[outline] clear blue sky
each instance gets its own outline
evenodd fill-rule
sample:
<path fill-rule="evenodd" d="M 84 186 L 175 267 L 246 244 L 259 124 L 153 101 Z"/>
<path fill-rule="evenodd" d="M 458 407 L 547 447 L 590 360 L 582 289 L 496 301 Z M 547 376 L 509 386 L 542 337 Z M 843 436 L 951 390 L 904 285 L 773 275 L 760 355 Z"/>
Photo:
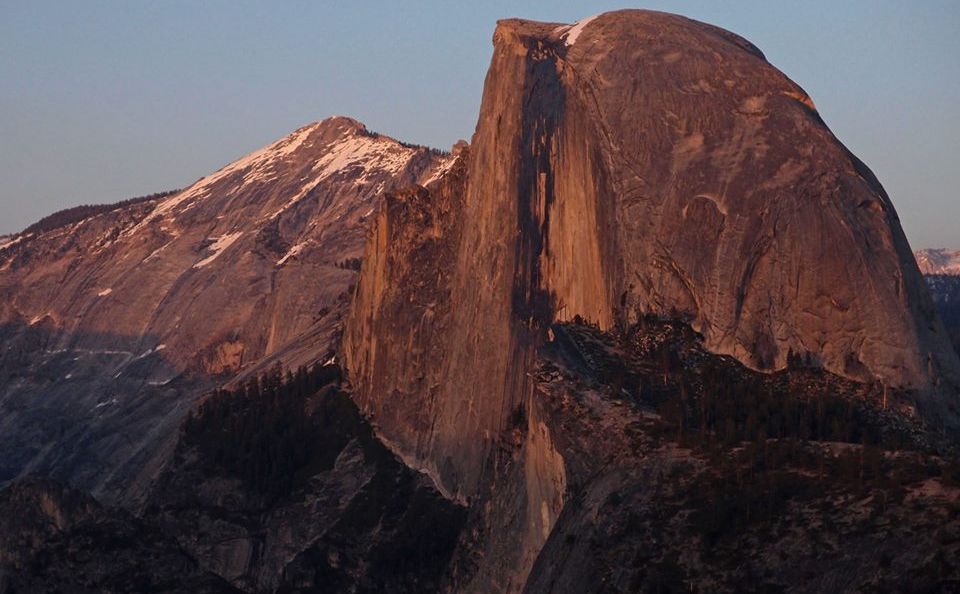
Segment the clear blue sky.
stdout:
<path fill-rule="evenodd" d="M 184 185 L 306 123 L 334 114 L 353 115 L 375 130 L 409 141 L 443 147 L 473 134 L 495 19 L 514 16 L 564 22 L 630 4 L 557 0 L 546 2 L 185 2 L 55 2 L 0 0 L 0 233 L 16 231 L 47 213 L 74 204 L 107 202 Z M 808 91 L 833 131 L 876 172 L 892 197 L 914 248 L 960 244 L 960 19 L 960 2 L 934 0 L 896 1 L 651 1 L 640 6 L 674 12 L 725 27 L 750 39 L 781 69 Z"/>

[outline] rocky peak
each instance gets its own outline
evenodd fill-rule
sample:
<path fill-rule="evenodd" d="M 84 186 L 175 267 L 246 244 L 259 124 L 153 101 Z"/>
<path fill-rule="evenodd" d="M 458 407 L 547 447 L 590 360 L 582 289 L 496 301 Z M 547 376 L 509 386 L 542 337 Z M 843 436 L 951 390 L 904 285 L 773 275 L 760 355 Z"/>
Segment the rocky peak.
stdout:
<path fill-rule="evenodd" d="M 336 116 L 303 127 L 289 135 L 224 167 L 157 205 L 156 209 L 140 224 L 127 232 L 135 233 L 151 222 L 159 219 L 172 221 L 175 213 L 202 207 L 206 197 L 220 194 L 213 189 L 230 189 L 231 194 L 241 194 L 254 201 L 253 206 L 261 207 L 264 199 L 279 207 L 268 215 L 267 220 L 276 219 L 295 206 L 322 183 L 336 176 L 347 178 L 360 187 L 370 183 L 375 192 L 359 192 L 361 203 L 387 186 L 384 176 L 398 176 L 410 167 L 413 181 L 430 168 L 429 160 L 415 159 L 430 150 L 401 143 L 389 137 L 368 131 L 362 123 L 349 117 Z M 234 208 L 250 205 L 241 200 L 230 205 Z M 263 192 L 264 186 L 280 191 Z M 300 187 L 288 186 L 295 181 Z"/>
<path fill-rule="evenodd" d="M 0 449 L 13 453 L 0 464 L 0 482 L 12 479 L 29 467 L 68 481 L 82 476 L 78 485 L 110 499 L 137 487 L 133 475 L 148 479 L 157 470 L 144 460 L 161 460 L 164 452 L 157 443 L 171 444 L 187 404 L 207 389 L 263 364 L 282 360 L 287 367 L 313 363 L 333 348 L 377 201 L 387 189 L 429 182 L 448 168 L 454 157 L 446 153 L 403 143 L 373 132 L 352 118 L 333 117 L 304 127 L 229 164 L 179 192 L 155 196 L 3 240 L 0 244 L 0 336 L 7 348 L 0 352 L 0 370 L 25 379 L 0 385 Z M 41 417 L 45 428 L 39 437 L 31 429 Z M 36 443 L 56 444 L 36 449 Z"/>

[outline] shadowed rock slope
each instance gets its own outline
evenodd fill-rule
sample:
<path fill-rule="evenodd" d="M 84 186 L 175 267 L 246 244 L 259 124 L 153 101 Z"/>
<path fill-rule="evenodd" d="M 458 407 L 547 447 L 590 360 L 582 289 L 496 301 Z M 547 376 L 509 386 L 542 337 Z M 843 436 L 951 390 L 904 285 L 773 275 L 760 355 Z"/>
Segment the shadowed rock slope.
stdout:
<path fill-rule="evenodd" d="M 90 497 L 48 479 L 23 479 L 0 493 L 0 593 L 27 592 L 438 592 L 466 516 L 465 509 L 441 497 L 428 479 L 407 467 L 376 439 L 348 395 L 340 391 L 338 368 L 318 365 L 283 377 L 278 367 L 235 390 L 216 392 L 184 423 L 172 461 L 155 484 L 139 519 L 121 509 L 103 506 Z"/>
<path fill-rule="evenodd" d="M 960 467 L 952 455 L 937 455 L 939 438 L 890 404 L 895 398 L 876 385 L 858 384 L 793 359 L 789 369 L 770 374 L 753 373 L 731 358 L 706 353 L 701 339 L 685 324 L 647 319 L 623 333 L 606 333 L 582 324 L 553 325 L 553 339 L 543 346 L 535 373 L 534 416 L 551 429 L 557 454 L 563 459 L 568 487 L 549 535 L 522 587 L 523 592 L 954 592 L 960 579 Z M 533 422 L 520 431 L 536 431 Z M 496 533 L 497 519 L 488 528 Z"/>
<path fill-rule="evenodd" d="M 172 539 L 163 536 L 160 531 L 120 510 L 105 508 L 88 496 L 49 480 L 29 478 L 0 492 L 0 593 L 104 592 L 154 592 L 223 594 L 240 592 L 212 573 L 203 571 Z"/>
<path fill-rule="evenodd" d="M 441 496 L 426 477 L 409 469 L 380 443 L 336 380 L 340 372 L 331 365 L 286 376 L 275 370 L 238 390 L 216 392 L 185 424 L 173 462 L 158 482 L 140 519 L 99 506 L 89 498 L 49 483 L 20 482 L 0 493 L 0 584 L 12 591 L 115 591 L 230 591 L 225 581 L 245 592 L 776 592 L 949 591 L 960 582 L 960 466 L 941 437 L 913 419 L 881 385 L 858 383 L 823 371 L 810 361 L 792 356 L 789 368 L 771 375 L 752 371 L 730 357 L 712 355 L 689 325 L 648 315 L 631 327 L 610 333 L 579 322 L 554 324 L 536 354 L 531 397 L 511 412 L 509 425 L 498 434 L 485 485 L 466 509 Z"/>
<path fill-rule="evenodd" d="M 335 366 L 315 367 L 309 372 L 302 370 L 284 379 L 276 369 L 238 390 L 217 392 L 186 422 L 174 459 L 149 496 L 145 516 L 181 545 L 201 566 L 248 592 L 422 592 L 438 591 L 466 515 L 463 508 L 441 497 L 428 479 L 407 467 L 377 440 L 349 397 L 339 386 L 339 371 Z"/>

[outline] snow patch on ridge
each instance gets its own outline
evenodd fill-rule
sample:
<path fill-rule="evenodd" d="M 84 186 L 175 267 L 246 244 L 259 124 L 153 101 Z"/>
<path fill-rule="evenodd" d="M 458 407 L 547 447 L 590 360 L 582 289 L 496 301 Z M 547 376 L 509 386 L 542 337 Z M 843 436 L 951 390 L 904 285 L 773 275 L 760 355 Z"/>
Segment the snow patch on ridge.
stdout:
<path fill-rule="evenodd" d="M 352 136 L 340 143 L 316 163 L 313 169 L 318 175 L 317 182 L 321 181 L 347 168 L 362 167 L 362 173 L 356 182 L 363 183 L 371 171 L 383 171 L 393 175 L 399 173 L 411 159 L 415 150 L 404 147 L 394 140 L 381 137 Z"/>
<path fill-rule="evenodd" d="M 311 171 L 315 176 L 308 181 L 282 206 L 268 218 L 273 219 L 300 201 L 322 182 L 342 171 L 358 168 L 362 169 L 354 182 L 358 185 L 369 182 L 371 173 L 384 173 L 392 176 L 400 173 L 412 159 L 417 149 L 409 148 L 388 137 L 370 136 L 354 133 L 330 146 L 324 155 L 314 165 Z"/>
<path fill-rule="evenodd" d="M 2 238 L 2 241 L 0 241 L 0 251 L 10 246 L 20 242 L 23 238 L 23 236 L 17 236 L 10 239 L 6 237 Z"/>
<path fill-rule="evenodd" d="M 221 253 L 232 245 L 239 237 L 243 235 L 243 232 L 236 232 L 223 235 L 215 239 L 215 242 L 207 248 L 213 253 L 192 266 L 196 269 L 203 268 L 218 258 Z"/>
<path fill-rule="evenodd" d="M 579 20 L 572 25 L 562 26 L 554 30 L 555 33 L 560 33 L 567 47 L 574 45 L 582 32 L 590 23 L 600 15 L 598 14 Z"/>
<path fill-rule="evenodd" d="M 276 174 L 273 169 L 278 162 L 283 162 L 304 145 L 310 136 L 321 123 L 317 122 L 299 129 L 292 134 L 241 158 L 225 166 L 216 172 L 201 179 L 183 191 L 163 201 L 143 220 L 124 234 L 129 235 L 135 233 L 149 223 L 164 215 L 169 214 L 183 203 L 205 197 L 209 194 L 211 187 L 220 181 L 236 173 L 244 172 L 240 188 L 255 181 L 269 181 L 275 178 Z"/>
<path fill-rule="evenodd" d="M 276 163 L 285 160 L 302 146 L 313 132 L 321 124 L 315 123 L 299 129 L 292 134 L 227 165 L 216 172 L 202 179 L 182 193 L 164 202 L 153 212 L 161 214 L 168 211 L 188 198 L 201 195 L 207 192 L 209 187 L 221 180 L 237 172 L 245 171 L 241 187 L 253 181 L 259 180 L 268 181 L 275 176 L 270 169 Z"/>
<path fill-rule="evenodd" d="M 34 233 L 28 233 L 24 234 L 3 236 L 0 240 L 0 250 L 8 248 L 34 236 Z"/>
<path fill-rule="evenodd" d="M 451 169 L 458 158 L 458 155 L 451 155 L 440 162 L 433 172 L 432 175 L 422 182 L 421 186 L 426 186 L 441 178 Z"/>
<path fill-rule="evenodd" d="M 299 243 L 290 248 L 285 255 L 276 262 L 276 266 L 282 266 L 288 259 L 292 257 L 296 257 L 303 249 L 306 245 L 310 243 L 309 240 L 304 242 Z"/>
<path fill-rule="evenodd" d="M 158 257 L 160 253 L 166 249 L 166 248 L 174 242 L 171 240 L 155 250 L 140 262 L 145 263 L 150 261 Z"/>
<path fill-rule="evenodd" d="M 94 408 L 94 410 L 96 410 L 107 406 L 114 405 L 118 404 L 118 400 L 117 398 L 113 398 L 113 399 L 106 401 L 101 402 L 97 404 Z"/>
<path fill-rule="evenodd" d="M 166 348 L 166 344 L 161 344 L 153 348 L 148 349 L 141 354 L 134 359 L 139 360 L 145 358 L 162 350 Z"/>
<path fill-rule="evenodd" d="M 98 297 L 104 297 L 110 295 L 112 292 L 112 288 L 107 288 L 97 293 Z"/>

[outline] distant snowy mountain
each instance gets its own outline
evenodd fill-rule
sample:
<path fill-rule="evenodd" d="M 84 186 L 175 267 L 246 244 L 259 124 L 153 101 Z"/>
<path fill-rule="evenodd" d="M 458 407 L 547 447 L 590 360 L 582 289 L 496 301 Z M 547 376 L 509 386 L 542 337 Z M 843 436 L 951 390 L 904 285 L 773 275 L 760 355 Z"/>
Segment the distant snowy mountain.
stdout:
<path fill-rule="evenodd" d="M 915 255 L 918 264 L 924 275 L 930 293 L 953 343 L 955 347 L 960 354 L 960 250 L 954 249 L 937 248 L 917 251 Z"/>
<path fill-rule="evenodd" d="M 960 249 L 933 248 L 916 251 L 915 256 L 918 264 L 922 273 L 926 275 L 937 274 L 960 275 Z"/>

